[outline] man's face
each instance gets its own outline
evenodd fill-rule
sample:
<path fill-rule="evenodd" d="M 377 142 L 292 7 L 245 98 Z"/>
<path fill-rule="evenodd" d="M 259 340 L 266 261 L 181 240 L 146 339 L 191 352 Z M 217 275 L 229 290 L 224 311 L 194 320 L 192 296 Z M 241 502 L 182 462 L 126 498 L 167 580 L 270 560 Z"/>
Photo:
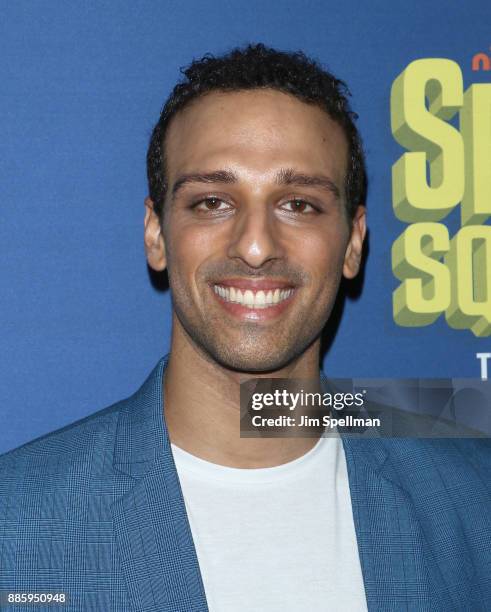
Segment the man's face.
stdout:
<path fill-rule="evenodd" d="M 304 352 L 319 336 L 330 315 L 342 274 L 350 278 L 357 273 L 365 228 L 363 207 L 359 208 L 354 223 L 347 219 L 344 187 L 347 168 L 347 141 L 341 128 L 321 109 L 275 90 L 253 90 L 233 93 L 211 93 L 195 101 L 173 118 L 168 130 L 165 146 L 168 185 L 162 234 L 152 243 L 157 233 L 155 216 L 148 201 L 146 240 L 149 264 L 158 270 L 167 266 L 174 310 L 174 333 L 185 333 L 215 361 L 228 368 L 246 372 L 263 372 L 279 369 Z"/>

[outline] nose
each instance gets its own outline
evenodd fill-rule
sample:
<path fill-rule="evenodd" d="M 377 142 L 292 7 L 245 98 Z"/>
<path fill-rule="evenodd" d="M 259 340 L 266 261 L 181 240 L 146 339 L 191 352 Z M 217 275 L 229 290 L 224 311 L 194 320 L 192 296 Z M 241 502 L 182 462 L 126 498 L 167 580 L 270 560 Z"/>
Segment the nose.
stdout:
<path fill-rule="evenodd" d="M 264 202 L 257 202 L 253 206 L 244 206 L 236 217 L 228 249 L 228 256 L 232 258 L 240 258 L 249 266 L 253 268 L 259 268 L 265 265 L 268 261 L 283 257 L 284 253 L 280 244 L 278 228 L 273 215 Z"/>

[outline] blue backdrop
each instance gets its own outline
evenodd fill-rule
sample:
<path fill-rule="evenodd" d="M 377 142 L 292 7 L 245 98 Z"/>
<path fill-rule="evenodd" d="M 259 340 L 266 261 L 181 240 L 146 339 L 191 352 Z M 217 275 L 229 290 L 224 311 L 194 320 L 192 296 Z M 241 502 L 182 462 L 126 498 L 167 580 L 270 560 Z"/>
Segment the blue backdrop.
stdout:
<path fill-rule="evenodd" d="M 373 1 L 369 3 L 297 0 L 279 1 L 158 1 L 10 2 L 2 0 L 0 24 L 0 237 L 2 290 L 0 296 L 2 335 L 0 394 L 0 453 L 69 423 L 132 393 L 169 346 L 170 320 L 169 294 L 156 291 L 149 281 L 143 248 L 142 233 L 146 189 L 145 156 L 149 136 L 162 104 L 179 75 L 179 68 L 208 51 L 216 53 L 256 40 L 286 50 L 303 49 L 349 83 L 366 147 L 370 183 L 369 198 L 370 249 L 361 298 L 347 301 L 341 325 L 323 366 L 330 376 L 422 377 L 427 376 L 480 376 L 476 352 L 491 351 L 491 338 L 477 338 L 469 332 L 450 329 L 442 316 L 429 327 L 406 328 L 395 325 L 392 314 L 392 292 L 399 283 L 391 272 L 391 245 L 406 226 L 395 218 L 391 201 L 391 165 L 403 152 L 390 133 L 390 88 L 397 75 L 415 58 L 442 57 L 457 61 L 463 72 L 465 84 L 491 81 L 491 72 L 472 72 L 470 59 L 480 50 L 491 54 L 491 5 L 488 0 L 465 3 Z"/>

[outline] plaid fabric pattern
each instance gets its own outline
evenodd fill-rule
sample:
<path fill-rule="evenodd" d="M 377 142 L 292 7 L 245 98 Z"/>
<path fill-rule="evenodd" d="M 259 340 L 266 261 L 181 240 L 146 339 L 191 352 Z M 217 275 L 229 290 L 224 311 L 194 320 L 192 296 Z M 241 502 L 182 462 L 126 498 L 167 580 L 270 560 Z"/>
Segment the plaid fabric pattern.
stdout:
<path fill-rule="evenodd" d="M 168 357 L 163 358 L 135 395 L 73 424 L 31 442 L 0 457 L 0 591 L 23 592 L 66 592 L 70 601 L 62 610 L 92 612 L 154 611 L 159 612 L 204 612 L 208 610 L 201 575 L 162 413 L 162 378 Z M 442 440 L 363 440 L 342 437 L 347 461 L 354 517 L 369 612 L 491 611 L 491 440 Z M 2 606 L 2 610 L 52 610 L 53 606 Z M 246 610 L 241 601 L 232 612 Z"/>

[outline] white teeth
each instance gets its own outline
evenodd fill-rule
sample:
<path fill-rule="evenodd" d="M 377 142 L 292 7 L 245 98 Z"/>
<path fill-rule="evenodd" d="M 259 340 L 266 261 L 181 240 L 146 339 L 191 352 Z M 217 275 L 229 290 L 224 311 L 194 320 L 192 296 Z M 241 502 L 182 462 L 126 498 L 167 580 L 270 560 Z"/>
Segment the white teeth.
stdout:
<path fill-rule="evenodd" d="M 214 285 L 213 290 L 226 301 L 240 304 L 249 308 L 261 309 L 273 306 L 286 299 L 292 294 L 293 289 L 280 290 L 279 288 L 266 291 L 260 290 L 254 293 L 252 290 L 241 291 L 240 289 L 232 287 L 225 287 L 218 285 Z"/>
<path fill-rule="evenodd" d="M 254 305 L 254 295 L 252 291 L 250 290 L 246 290 L 244 294 L 244 304 L 249 307 L 252 308 Z"/>
<path fill-rule="evenodd" d="M 266 297 L 264 291 L 261 290 L 256 293 L 254 302 L 256 306 L 263 307 L 266 303 Z"/>

